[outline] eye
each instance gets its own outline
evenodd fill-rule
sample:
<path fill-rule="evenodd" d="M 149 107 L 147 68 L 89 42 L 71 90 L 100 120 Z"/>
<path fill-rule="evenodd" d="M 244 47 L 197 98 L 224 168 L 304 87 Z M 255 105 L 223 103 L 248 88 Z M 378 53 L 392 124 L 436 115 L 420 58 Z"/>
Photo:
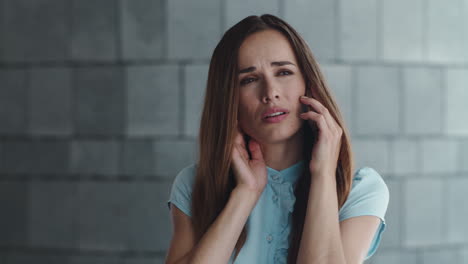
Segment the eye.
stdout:
<path fill-rule="evenodd" d="M 244 79 L 240 82 L 241 85 L 245 85 L 251 82 L 248 80 L 255 80 L 255 78 L 246 78 Z"/>
<path fill-rule="evenodd" d="M 279 75 L 283 75 L 280 73 L 288 73 L 285 75 L 291 75 L 292 73 L 292 72 L 285 70 L 282 71 L 281 72 L 280 70 Z"/>

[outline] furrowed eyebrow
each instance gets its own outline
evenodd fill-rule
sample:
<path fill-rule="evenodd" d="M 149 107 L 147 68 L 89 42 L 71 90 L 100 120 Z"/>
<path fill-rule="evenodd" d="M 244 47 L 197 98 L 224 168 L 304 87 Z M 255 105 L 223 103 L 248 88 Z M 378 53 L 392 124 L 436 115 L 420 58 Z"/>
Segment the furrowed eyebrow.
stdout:
<path fill-rule="evenodd" d="M 292 65 L 297 66 L 291 62 L 287 61 L 274 61 L 276 62 L 271 62 L 271 65 L 274 66 Z M 239 71 L 239 75 L 243 73 L 245 73 L 252 72 L 256 70 L 256 67 L 252 66 L 247 68 L 246 68 Z"/>

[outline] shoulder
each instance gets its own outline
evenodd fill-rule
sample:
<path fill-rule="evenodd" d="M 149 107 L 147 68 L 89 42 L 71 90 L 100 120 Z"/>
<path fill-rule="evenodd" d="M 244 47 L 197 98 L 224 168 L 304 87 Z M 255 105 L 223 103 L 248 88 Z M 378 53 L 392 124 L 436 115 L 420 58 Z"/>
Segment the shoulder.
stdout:
<path fill-rule="evenodd" d="M 376 215 L 383 219 L 389 202 L 389 190 L 382 176 L 374 169 L 370 167 L 361 167 L 354 173 L 353 177 L 352 188 L 345 203 L 340 210 L 340 218 L 343 219 L 359 215 Z"/>
<path fill-rule="evenodd" d="M 191 189 L 192 186 L 196 175 L 197 166 L 196 162 L 191 164 L 181 169 L 175 177 L 174 179 L 173 186 L 183 186 Z"/>
<path fill-rule="evenodd" d="M 169 198 L 167 202 L 169 209 L 170 207 L 170 203 L 172 203 L 176 206 L 187 215 L 191 217 L 191 208 L 192 190 L 196 174 L 197 166 L 195 163 L 187 166 L 181 169 L 175 177 L 172 185 Z"/>
<path fill-rule="evenodd" d="M 362 167 L 357 170 L 353 176 L 352 190 L 356 189 L 360 191 L 364 190 L 367 191 L 388 191 L 387 185 L 381 175 L 374 169 L 370 167 Z"/>

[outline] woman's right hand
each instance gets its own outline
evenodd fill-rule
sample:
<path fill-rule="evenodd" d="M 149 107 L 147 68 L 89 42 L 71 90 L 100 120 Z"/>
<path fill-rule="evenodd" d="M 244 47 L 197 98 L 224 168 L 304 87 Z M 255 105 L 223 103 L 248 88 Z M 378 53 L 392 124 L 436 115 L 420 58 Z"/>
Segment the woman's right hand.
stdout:
<path fill-rule="evenodd" d="M 236 130 L 235 143 L 232 152 L 232 167 L 235 175 L 237 187 L 244 187 L 255 192 L 259 195 L 263 192 L 267 182 L 267 169 L 259 143 L 252 138 L 249 140 L 248 147 L 251 153 L 252 159 L 249 159 L 249 155 L 247 151 L 246 144 L 243 133 L 238 126 Z"/>

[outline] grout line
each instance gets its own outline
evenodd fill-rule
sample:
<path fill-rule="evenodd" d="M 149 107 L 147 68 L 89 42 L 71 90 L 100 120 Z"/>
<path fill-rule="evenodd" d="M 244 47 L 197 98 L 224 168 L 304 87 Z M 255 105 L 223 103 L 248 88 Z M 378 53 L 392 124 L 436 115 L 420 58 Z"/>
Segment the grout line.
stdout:
<path fill-rule="evenodd" d="M 342 62 L 341 54 L 341 50 L 340 48 L 342 43 L 341 42 L 341 37 L 340 39 L 341 33 L 341 11 L 340 13 L 341 1 L 339 0 L 334 0 L 335 7 L 334 10 L 335 22 L 335 26 L 334 31 L 335 29 L 335 35 L 334 50 L 335 52 L 334 63 L 339 64 Z"/>
<path fill-rule="evenodd" d="M 169 0 L 163 0 L 162 2 L 161 0 L 162 10 L 164 10 L 163 14 L 163 31 L 162 36 L 163 34 L 163 40 L 162 49 L 163 53 L 161 57 L 162 61 L 163 64 L 169 61 L 169 10 L 169 6 L 168 1 L 171 1 Z"/>
<path fill-rule="evenodd" d="M 405 113 L 407 112 L 406 105 L 406 100 L 405 91 L 406 85 L 405 87 L 404 68 L 402 67 L 398 67 L 397 69 L 398 79 L 397 84 L 398 82 L 398 89 L 397 89 L 399 101 L 400 104 L 398 113 L 399 115 L 399 130 L 398 128 L 399 133 L 396 134 L 399 136 L 404 135 L 408 133 L 407 130 L 405 123 Z"/>
<path fill-rule="evenodd" d="M 280 18 L 285 19 L 285 9 L 284 0 L 278 0 L 278 15 Z"/>
<path fill-rule="evenodd" d="M 220 41 L 223 35 L 226 30 L 226 19 L 227 21 L 226 12 L 226 0 L 221 0 L 220 3 L 220 27 L 221 25 L 220 34 L 221 32 L 219 39 Z"/>
<path fill-rule="evenodd" d="M 33 133 L 32 134 L 32 129 L 31 122 L 32 124 L 31 107 L 31 101 L 32 91 L 31 87 L 32 83 L 31 79 L 32 77 L 32 66 L 28 66 L 30 67 L 25 68 L 21 73 L 24 79 L 22 83 L 25 93 L 25 98 L 23 98 L 24 114 L 24 130 L 21 134 L 23 133 L 25 137 L 30 137 Z"/>
<path fill-rule="evenodd" d="M 0 175 L 0 182 L 31 181 L 37 181 L 68 182 L 156 182 L 168 180 L 167 174 L 150 173 L 138 174 L 139 175 L 122 173 L 116 174 L 82 173 L 68 173 L 66 178 L 64 178 L 62 173 L 39 173 L 35 174 L 31 173 L 16 173 L 2 172 Z M 461 176 L 456 173 L 447 173 L 441 176 L 442 173 L 426 173 L 423 178 L 420 174 L 414 173 L 408 173 L 403 176 L 396 176 L 392 174 L 385 176 L 385 180 L 397 181 L 418 180 L 424 179 L 427 180 L 468 180 L 468 175 L 463 175 Z"/>
<path fill-rule="evenodd" d="M 399 182 L 400 194 L 401 200 L 400 198 L 399 215 L 400 226 L 399 233 L 399 240 L 400 250 L 406 248 L 404 242 L 405 244 L 406 236 L 406 225 L 405 221 L 406 217 L 406 187 L 408 184 L 408 180 L 409 179 L 405 178 L 400 181 Z"/>
<path fill-rule="evenodd" d="M 448 222 L 449 214 L 448 206 L 444 206 L 445 203 L 446 205 L 446 201 L 444 201 L 444 198 L 450 196 L 448 183 L 449 179 L 445 179 L 441 178 L 440 180 L 441 184 L 441 198 L 440 196 L 441 202 L 442 211 L 441 213 L 443 214 L 439 215 L 439 216 L 441 220 L 441 232 L 440 237 L 441 235 L 441 241 L 446 243 L 449 242 L 448 232 L 449 230 Z"/>
<path fill-rule="evenodd" d="M 396 143 L 397 139 L 398 138 L 392 138 L 387 141 L 388 151 L 388 156 L 389 154 L 388 161 L 388 169 L 387 173 L 389 170 L 391 174 L 395 175 L 395 167 L 394 163 L 395 152 L 394 147 Z"/>
<path fill-rule="evenodd" d="M 111 139 L 124 140 L 137 138 L 142 139 L 152 140 L 156 139 L 161 140 L 173 140 L 180 139 L 180 137 L 172 134 L 163 135 L 157 134 L 150 135 L 146 134 L 141 136 L 131 135 L 111 134 L 107 135 L 95 134 L 79 134 L 75 135 L 69 134 L 58 134 L 54 135 L 48 134 L 33 135 L 29 136 L 19 135 L 4 134 L 0 136 L 0 140 L 22 140 L 26 141 L 43 140 L 106 140 Z M 468 140 L 468 136 L 460 136 L 458 137 L 450 135 L 429 134 L 423 135 L 407 135 L 395 137 L 394 135 L 386 134 L 361 134 L 357 135 L 353 134 L 351 138 L 359 140 L 389 140 L 397 138 L 403 140 L 449 140 L 453 139 L 462 140 Z M 193 140 L 195 137 L 188 135 L 184 135 L 183 139 Z"/>
<path fill-rule="evenodd" d="M 123 28 L 122 27 L 122 17 L 121 13 L 122 7 L 121 2 L 122 4 L 122 0 L 117 0 L 113 2 L 115 10 L 114 11 L 115 18 L 114 19 L 115 34 L 114 38 L 115 48 L 115 57 L 116 55 L 115 61 L 119 64 L 120 64 L 124 57 L 122 43 L 123 43 L 122 32 Z"/>
<path fill-rule="evenodd" d="M 122 65 L 171 65 L 180 63 L 182 61 L 187 63 L 202 64 L 209 64 L 210 60 L 207 58 L 188 58 L 184 59 L 125 59 L 118 62 L 114 61 L 83 60 L 79 61 L 70 61 L 66 60 L 60 61 L 43 61 L 21 62 L 0 62 L 0 69 L 21 68 L 25 68 L 30 66 L 51 67 L 78 67 L 101 66 L 113 66 L 117 64 Z M 343 61 L 325 60 L 320 65 L 335 65 L 337 64 L 345 66 L 377 66 L 381 67 L 390 66 L 400 66 L 419 67 L 440 69 L 442 67 L 448 67 L 452 69 L 464 69 L 468 68 L 468 63 L 461 64 L 449 63 L 439 63 L 424 61 L 425 62 L 407 61 L 395 61 L 391 60 L 385 61 L 378 61 L 380 62 L 365 60 L 351 60 Z"/>
<path fill-rule="evenodd" d="M 88 256 L 97 256 L 95 257 L 103 256 L 101 257 L 108 256 L 133 257 L 160 257 L 165 255 L 166 251 L 156 250 L 152 251 L 148 250 L 124 250 L 124 251 L 116 249 L 96 249 L 92 250 L 88 249 L 62 248 L 58 248 L 42 247 L 41 248 L 22 246 L 2 246 L 0 249 L 0 253 L 4 253 L 3 252 L 15 254 L 15 253 L 41 255 L 48 256 L 46 255 L 62 256 L 67 257 L 71 255 Z"/>
<path fill-rule="evenodd" d="M 127 139 L 126 135 L 129 134 L 129 106 L 128 108 L 129 103 L 128 94 L 129 94 L 128 75 L 127 67 L 123 67 L 119 70 L 122 71 L 123 106 L 122 128 L 122 137 L 114 138 L 115 141 L 117 141 L 119 150 L 118 151 L 118 172 L 123 172 L 125 168 L 124 164 L 125 160 L 124 151 L 127 151 L 124 147 Z"/>
<path fill-rule="evenodd" d="M 377 2 L 376 0 L 376 11 L 375 9 L 376 17 L 376 49 L 375 60 L 378 62 L 382 60 L 383 60 L 383 48 L 382 46 L 383 42 L 382 38 L 383 26 L 382 18 L 383 20 L 383 13 L 384 13 L 382 9 L 383 7 L 382 0 L 378 0 Z"/>
<path fill-rule="evenodd" d="M 427 1 L 428 0 L 421 0 L 422 2 L 422 57 L 422 61 L 426 60 L 429 61 L 428 41 L 429 19 L 428 20 L 429 13 L 428 15 L 429 7 Z"/>
<path fill-rule="evenodd" d="M 359 71 L 358 66 L 354 67 L 351 67 L 351 92 L 352 90 L 351 97 L 351 110 L 352 114 L 350 120 L 351 123 L 349 124 L 350 128 L 353 132 L 352 134 L 355 139 L 357 134 L 358 136 L 357 127 L 358 127 L 357 122 L 357 117 L 359 108 L 358 107 L 358 101 L 357 103 L 358 98 L 359 88 L 358 77 Z"/>
<path fill-rule="evenodd" d="M 444 135 L 447 135 L 448 126 L 447 122 L 448 102 L 448 83 L 447 85 L 448 79 L 448 69 L 444 69 L 442 66 L 439 70 L 440 78 L 440 83 L 439 83 L 441 90 L 441 129 L 440 133 Z"/>
<path fill-rule="evenodd" d="M 186 107 L 185 103 L 186 93 L 185 94 L 186 84 L 185 74 L 187 71 L 187 64 L 183 62 L 181 62 L 178 69 L 179 89 L 179 94 L 178 98 L 179 102 L 179 128 L 178 139 L 183 139 L 184 135 L 188 134 L 186 130 L 185 124 L 186 118 Z"/>

